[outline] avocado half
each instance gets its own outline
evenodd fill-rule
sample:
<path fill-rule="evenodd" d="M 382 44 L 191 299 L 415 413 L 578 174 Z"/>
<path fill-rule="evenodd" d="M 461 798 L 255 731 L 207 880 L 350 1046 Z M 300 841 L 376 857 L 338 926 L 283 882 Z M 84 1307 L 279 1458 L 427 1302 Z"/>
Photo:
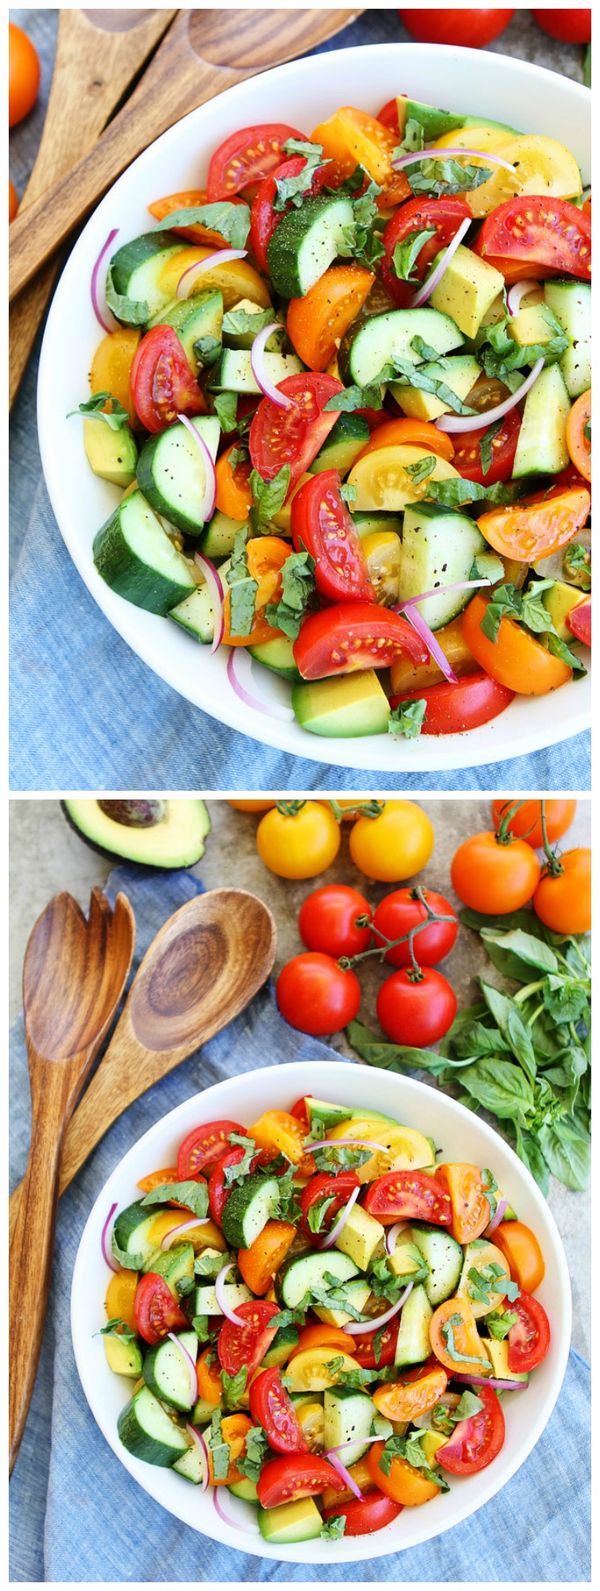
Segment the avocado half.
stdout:
<path fill-rule="evenodd" d="M 205 839 L 210 830 L 210 818 L 204 801 L 200 799 L 168 799 L 154 800 L 131 797 L 117 800 L 71 799 L 60 803 L 70 825 L 91 848 L 110 859 L 125 859 L 147 867 L 173 869 L 191 866 L 204 855 Z"/>

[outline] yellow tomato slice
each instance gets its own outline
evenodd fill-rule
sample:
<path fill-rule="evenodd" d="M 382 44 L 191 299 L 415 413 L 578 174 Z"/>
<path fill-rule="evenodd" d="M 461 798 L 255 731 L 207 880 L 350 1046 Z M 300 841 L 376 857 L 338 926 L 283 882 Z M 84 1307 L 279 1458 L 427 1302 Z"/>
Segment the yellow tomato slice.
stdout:
<path fill-rule="evenodd" d="M 117 399 L 128 412 L 130 424 L 134 426 L 139 425 L 130 388 L 130 374 L 134 358 L 141 336 L 140 328 L 120 328 L 116 331 L 107 334 L 98 345 L 94 353 L 90 373 L 90 387 L 92 394 L 108 391 Z"/>
<path fill-rule="evenodd" d="M 364 1139 L 383 1146 L 384 1152 L 376 1151 L 370 1159 L 356 1169 L 356 1174 L 361 1183 L 366 1183 L 374 1180 L 388 1171 L 400 1169 L 418 1169 L 432 1164 L 433 1152 L 429 1140 L 421 1133 L 400 1124 L 389 1124 L 378 1119 L 365 1117 L 340 1124 L 329 1133 L 331 1140 L 349 1138 Z"/>
<path fill-rule="evenodd" d="M 489 179 L 478 188 L 463 195 L 473 215 L 479 217 L 487 216 L 501 203 L 523 194 L 551 196 L 567 199 L 577 197 L 582 191 L 581 175 L 575 158 L 565 146 L 556 140 L 542 135 L 517 135 L 507 141 L 495 152 L 515 168 L 513 173 L 496 166 Z"/>
<path fill-rule="evenodd" d="M 249 298 L 262 308 L 270 307 L 271 301 L 265 281 L 254 267 L 244 260 L 217 264 L 201 273 L 193 284 L 192 295 L 211 289 L 222 290 L 225 311 L 231 308 L 242 298 Z M 199 246 L 183 248 L 167 260 L 160 274 L 160 287 L 171 298 L 175 298 L 179 281 L 187 268 L 214 253 L 214 249 Z"/>
<path fill-rule="evenodd" d="M 505 144 L 508 136 L 506 130 L 479 125 L 477 126 L 467 126 L 447 133 L 432 142 L 432 147 L 443 149 L 448 148 L 461 148 L 495 152 L 499 152 Z"/>
<path fill-rule="evenodd" d="M 348 484 L 356 488 L 357 495 L 353 500 L 353 511 L 380 510 L 398 512 L 406 506 L 421 500 L 427 495 L 430 481 L 458 478 L 458 471 L 448 462 L 437 455 L 431 474 L 426 480 L 417 481 L 406 471 L 430 456 L 426 448 L 409 445 L 397 445 L 385 447 L 363 455 L 354 465 L 348 477 Z"/>
<path fill-rule="evenodd" d="M 354 1371 L 357 1367 L 351 1356 L 334 1347 L 324 1345 L 298 1353 L 289 1361 L 285 1372 L 287 1389 L 293 1392 L 316 1392 L 325 1390 L 336 1385 L 339 1374 Z M 326 1367 L 334 1361 L 337 1367 L 333 1375 Z"/>
<path fill-rule="evenodd" d="M 487 1302 L 476 1297 L 469 1278 L 469 1271 L 473 1269 L 478 1272 L 485 1271 L 489 1265 L 499 1266 L 500 1276 L 508 1279 L 510 1275 L 508 1263 L 500 1249 L 493 1243 L 480 1240 L 481 1246 L 469 1254 L 469 1263 L 465 1267 L 458 1286 L 458 1294 L 468 1299 L 474 1318 L 478 1319 L 501 1305 L 504 1294 L 502 1290 L 489 1293 Z"/>

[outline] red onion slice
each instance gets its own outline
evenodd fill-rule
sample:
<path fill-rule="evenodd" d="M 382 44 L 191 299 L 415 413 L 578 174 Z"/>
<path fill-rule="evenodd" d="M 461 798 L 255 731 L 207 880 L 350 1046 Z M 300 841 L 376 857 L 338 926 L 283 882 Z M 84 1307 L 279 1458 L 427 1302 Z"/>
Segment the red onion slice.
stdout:
<path fill-rule="evenodd" d="M 199 1484 L 200 1493 L 204 1493 L 207 1489 L 209 1478 L 209 1461 L 207 1445 L 201 1433 L 193 1426 L 189 1423 L 186 1423 L 185 1429 L 199 1447 L 203 1461 L 203 1469 L 202 1478 Z"/>
<path fill-rule="evenodd" d="M 487 411 L 472 416 L 442 415 L 435 422 L 438 429 L 448 432 L 468 432 L 486 427 L 512 410 L 533 386 L 544 366 L 544 358 L 540 357 L 535 363 L 529 374 L 517 390 L 500 403 Z"/>
<path fill-rule="evenodd" d="M 457 230 L 431 274 L 426 279 L 414 295 L 410 304 L 410 308 L 417 308 L 426 303 L 442 278 L 453 256 L 471 224 L 472 217 L 466 217 L 460 224 Z"/>
<path fill-rule="evenodd" d="M 437 587 L 414 597 L 405 599 L 401 605 L 404 610 L 431 598 L 451 593 L 458 590 L 476 588 L 490 585 L 491 581 L 487 578 L 453 583 Z"/>
<path fill-rule="evenodd" d="M 280 324 L 275 321 L 258 332 L 253 341 L 251 351 L 251 364 L 254 378 L 261 392 L 278 407 L 288 409 L 293 406 L 292 398 L 282 393 L 278 387 L 268 376 L 265 363 L 265 346 L 273 332 L 281 330 Z"/>
<path fill-rule="evenodd" d="M 483 1235 L 488 1238 L 496 1229 L 502 1220 L 509 1203 L 505 1197 L 498 1200 L 494 1215 L 486 1228 Z"/>
<path fill-rule="evenodd" d="M 256 1533 L 258 1526 L 253 1524 L 246 1520 L 242 1521 L 233 1517 L 223 1508 L 221 1499 L 219 1493 L 219 1488 L 213 1488 L 213 1501 L 215 1509 L 222 1522 L 231 1528 L 247 1532 Z"/>
<path fill-rule="evenodd" d="M 331 1459 L 332 1454 L 341 1452 L 356 1445 L 356 1439 L 351 1439 L 327 1451 L 325 1456 L 329 1459 Z M 379 1434 L 375 1434 L 365 1438 L 361 1438 L 361 1445 L 366 1445 L 375 1442 L 380 1442 L 385 1439 Z"/>
<path fill-rule="evenodd" d="M 244 259 L 248 250 L 227 248 L 214 251 L 203 259 L 187 267 L 180 278 L 176 290 L 176 297 L 179 299 L 188 297 L 197 277 L 206 271 L 234 261 Z"/>
<path fill-rule="evenodd" d="M 196 1365 L 189 1352 L 178 1336 L 173 1332 L 168 1332 L 166 1335 L 176 1346 L 185 1360 L 188 1372 L 189 1386 L 189 1397 L 190 1407 L 195 1403 L 198 1393 L 198 1389 Z"/>
<path fill-rule="evenodd" d="M 351 1475 L 349 1471 L 339 1459 L 335 1449 L 330 1449 L 325 1455 L 344 1483 L 357 1499 L 363 1500 L 364 1495 L 357 1483 Z"/>
<path fill-rule="evenodd" d="M 333 1228 L 328 1234 L 326 1239 L 321 1245 L 321 1250 L 323 1251 L 333 1247 L 338 1238 L 357 1199 L 361 1190 L 360 1185 L 353 1190 L 347 1203 Z"/>
<path fill-rule="evenodd" d="M 160 1245 L 161 1250 L 165 1251 L 187 1231 L 193 1227 L 202 1226 L 209 1223 L 210 1217 L 198 1218 L 193 1216 L 180 1223 L 169 1231 L 163 1238 Z"/>
<path fill-rule="evenodd" d="M 528 1383 L 496 1378 L 474 1374 L 459 1373 L 451 1371 L 451 1379 L 463 1383 L 471 1383 L 479 1385 L 486 1385 L 498 1390 L 515 1390 L 526 1387 Z"/>
<path fill-rule="evenodd" d="M 456 683 L 458 679 L 434 634 L 423 618 L 416 606 L 408 607 L 408 603 L 401 607 L 399 611 L 405 613 L 406 617 L 424 642 L 435 661 L 449 683 Z"/>
<path fill-rule="evenodd" d="M 117 1207 L 116 1201 L 111 1206 L 104 1223 L 101 1236 L 101 1247 L 103 1256 L 107 1265 L 114 1273 L 118 1273 L 121 1269 L 110 1249 L 108 1242 L 107 1233 Z"/>
<path fill-rule="evenodd" d="M 216 496 L 216 473 L 213 458 L 203 438 L 191 421 L 184 413 L 178 413 L 177 420 L 184 425 L 195 443 L 201 456 L 204 469 L 204 493 L 200 504 L 199 515 L 204 522 L 210 519 L 214 511 Z"/>
<path fill-rule="evenodd" d="M 229 682 L 236 695 L 247 706 L 257 711 L 282 721 L 291 721 L 294 716 L 292 709 L 286 707 L 280 703 L 267 703 L 245 687 L 239 676 L 240 670 L 245 670 L 248 678 L 250 673 L 250 659 L 246 656 L 244 647 L 230 648 L 226 671 Z"/>
<path fill-rule="evenodd" d="M 103 246 L 93 267 L 90 285 L 91 300 L 94 313 L 98 322 L 104 331 L 109 334 L 117 328 L 118 322 L 112 317 L 112 323 L 108 323 L 100 306 L 98 288 L 98 278 L 102 263 L 112 243 L 118 234 L 118 229 L 112 229 Z M 109 314 L 108 309 L 104 313 Z"/>
<path fill-rule="evenodd" d="M 485 164 L 493 164 L 503 168 L 511 173 L 515 173 L 515 166 L 498 156 L 488 151 L 466 148 L 438 148 L 432 146 L 406 153 L 392 161 L 392 166 L 396 171 L 427 158 L 441 159 L 461 157 L 479 159 Z"/>
<path fill-rule="evenodd" d="M 507 294 L 506 302 L 509 316 L 515 316 L 519 309 L 522 299 L 529 293 L 539 287 L 539 283 L 533 279 L 522 279 L 511 286 Z"/>
<path fill-rule="evenodd" d="M 390 1154 L 390 1150 L 381 1144 L 366 1140 L 351 1138 L 342 1138 L 334 1140 L 304 1140 L 304 1149 L 308 1153 L 327 1148 L 337 1148 L 349 1146 L 354 1147 L 368 1148 L 375 1152 Z"/>
<path fill-rule="evenodd" d="M 224 589 L 219 572 L 211 560 L 197 551 L 194 556 L 197 565 L 203 574 L 210 593 L 214 616 L 213 638 L 208 653 L 213 654 L 218 648 L 222 641 L 224 629 Z"/>
<path fill-rule="evenodd" d="M 405 1221 L 396 1222 L 392 1227 L 386 1229 L 385 1240 L 385 1246 L 388 1254 L 392 1255 L 395 1249 L 397 1240 L 400 1233 L 408 1227 L 409 1223 Z"/>
<path fill-rule="evenodd" d="M 360 1335 L 366 1332 L 377 1331 L 388 1323 L 402 1308 L 413 1288 L 414 1283 L 410 1282 L 395 1304 L 382 1315 L 363 1322 L 347 1322 L 342 1329 L 349 1335 Z"/>
<path fill-rule="evenodd" d="M 228 1274 L 233 1268 L 233 1263 L 231 1262 L 222 1267 L 218 1274 L 215 1283 L 215 1294 L 217 1302 L 224 1316 L 232 1323 L 237 1326 L 243 1327 L 246 1323 L 242 1317 L 238 1315 L 230 1307 L 226 1300 L 224 1291 L 225 1279 Z"/>

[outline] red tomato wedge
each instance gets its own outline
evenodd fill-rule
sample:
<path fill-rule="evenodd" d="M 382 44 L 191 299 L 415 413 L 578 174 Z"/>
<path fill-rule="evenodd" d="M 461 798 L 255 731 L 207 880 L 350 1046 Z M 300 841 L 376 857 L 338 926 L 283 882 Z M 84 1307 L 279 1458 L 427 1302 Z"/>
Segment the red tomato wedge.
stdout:
<path fill-rule="evenodd" d="M 235 1122 L 227 1120 L 221 1120 L 202 1125 L 194 1129 L 186 1136 L 179 1149 L 177 1160 L 177 1170 L 178 1180 L 183 1181 L 192 1179 L 223 1157 L 224 1153 L 230 1149 L 229 1136 L 232 1132 L 244 1135 L 245 1129 Z"/>
<path fill-rule="evenodd" d="M 304 1453 L 308 1451 L 308 1446 L 298 1419 L 293 1402 L 283 1387 L 279 1367 L 273 1366 L 262 1371 L 252 1383 L 250 1390 L 250 1411 L 253 1418 L 264 1429 L 271 1447 L 281 1453 Z"/>
<path fill-rule="evenodd" d="M 399 1321 L 395 1318 L 382 1330 L 363 1333 L 353 1339 L 355 1346 L 352 1354 L 360 1368 L 376 1368 L 393 1364 L 399 1327 Z"/>
<path fill-rule="evenodd" d="M 455 682 L 442 682 L 435 685 L 392 696 L 390 700 L 393 709 L 413 701 L 426 701 L 426 710 L 421 729 L 421 734 L 434 735 L 461 733 L 479 727 L 501 714 L 514 698 L 514 692 L 491 678 L 485 671 L 481 670 Z"/>
<path fill-rule="evenodd" d="M 354 1189 L 360 1186 L 359 1179 L 353 1171 L 346 1171 L 335 1175 L 320 1173 L 312 1177 L 303 1190 L 300 1199 L 300 1224 L 305 1235 L 315 1247 L 320 1248 L 328 1232 L 332 1229 L 338 1213 L 347 1202 Z M 314 1233 L 308 1221 L 309 1212 L 322 1203 L 326 1203 L 327 1208 L 323 1210 L 320 1227 L 320 1233 Z"/>
<path fill-rule="evenodd" d="M 279 1306 L 269 1301 L 255 1300 L 240 1304 L 235 1312 L 243 1321 L 243 1325 L 237 1325 L 226 1319 L 220 1330 L 217 1346 L 218 1358 L 223 1369 L 230 1375 L 234 1375 L 245 1365 L 249 1378 L 260 1365 L 276 1334 L 276 1329 L 269 1324 L 273 1316 L 279 1313 Z"/>
<path fill-rule="evenodd" d="M 462 477 L 481 485 L 490 485 L 511 479 L 521 424 L 521 415 L 515 407 L 503 419 L 500 428 L 492 438 L 489 448 L 491 459 L 489 466 L 484 471 L 480 446 L 489 428 L 484 425 L 481 430 L 456 433 L 453 437 L 455 451 L 452 462 Z"/>
<path fill-rule="evenodd" d="M 343 1515 L 346 1521 L 344 1534 L 346 1537 L 372 1534 L 393 1522 L 402 1510 L 402 1505 L 378 1492 L 372 1495 L 337 1505 L 333 1504 L 323 1510 L 324 1520 Z"/>
<path fill-rule="evenodd" d="M 454 1474 L 466 1476 L 478 1473 L 490 1464 L 502 1448 L 505 1437 L 504 1415 L 497 1395 L 493 1388 L 478 1384 L 474 1390 L 483 1407 L 473 1415 L 457 1424 L 448 1442 L 437 1450 L 436 1460 L 446 1470 Z"/>
<path fill-rule="evenodd" d="M 508 1307 L 518 1315 L 518 1321 L 511 1329 L 508 1335 L 508 1365 L 510 1370 L 516 1373 L 526 1373 L 536 1369 L 546 1356 L 550 1345 L 551 1336 L 550 1325 L 547 1314 L 538 1299 L 523 1292 Z"/>
<path fill-rule="evenodd" d="M 400 308 L 409 305 L 419 285 L 424 279 L 436 254 L 451 241 L 463 220 L 472 216 L 468 206 L 462 198 L 414 198 L 401 205 L 386 225 L 382 239 L 385 255 L 382 265 L 382 273 L 386 288 Z M 394 270 L 393 261 L 395 248 L 412 235 L 424 231 L 433 232 L 419 251 L 410 282 L 400 280 Z"/>
<path fill-rule="evenodd" d="M 142 338 L 134 354 L 130 380 L 135 410 L 142 424 L 152 433 L 159 432 L 176 420 L 178 413 L 196 415 L 206 412 L 206 402 L 189 364 L 178 336 L 172 328 L 160 325 L 151 329 Z"/>
<path fill-rule="evenodd" d="M 289 138 L 304 140 L 306 135 L 287 124 L 267 123 L 240 129 L 232 134 L 217 148 L 210 161 L 207 185 L 208 200 L 212 201 L 230 197 L 264 178 L 280 164 L 284 157 L 284 146 Z"/>
<path fill-rule="evenodd" d="M 240 1146 L 235 1146 L 216 1163 L 210 1175 L 208 1186 L 208 1195 L 210 1212 L 214 1220 L 220 1224 L 225 1204 L 232 1188 L 227 1186 L 225 1178 L 225 1169 L 240 1162 L 244 1156 L 244 1149 Z M 259 1150 L 252 1160 L 251 1167 L 252 1172 L 267 1165 L 273 1157 L 268 1151 Z"/>
<path fill-rule="evenodd" d="M 137 1331 L 145 1342 L 154 1345 L 170 1331 L 179 1331 L 187 1328 L 188 1322 L 179 1304 L 172 1294 L 163 1277 L 156 1273 L 148 1272 L 140 1278 L 137 1286 L 134 1303 L 134 1313 Z"/>
<path fill-rule="evenodd" d="M 449 1195 L 433 1177 L 422 1171 L 399 1170 L 387 1173 L 369 1185 L 364 1202 L 365 1208 L 384 1225 L 403 1219 L 414 1219 L 448 1227 L 452 1221 L 452 1203 Z"/>
<path fill-rule="evenodd" d="M 374 601 L 375 595 L 366 566 L 359 537 L 340 492 L 340 478 L 335 470 L 320 472 L 300 487 L 292 502 L 291 523 L 294 547 L 298 551 L 306 549 L 315 561 L 315 577 L 317 588 L 322 595 L 335 602 L 355 600 Z"/>
<path fill-rule="evenodd" d="M 591 597 L 572 609 L 567 616 L 567 626 L 575 638 L 590 648 L 592 643 L 591 602 Z"/>
<path fill-rule="evenodd" d="M 313 680 L 363 669 L 389 667 L 398 656 L 407 653 L 415 664 L 427 662 L 429 654 L 427 648 L 409 623 L 399 615 L 378 605 L 365 602 L 346 602 L 310 615 L 305 619 L 293 648 L 295 661 L 303 679 Z"/>
<path fill-rule="evenodd" d="M 330 1463 L 317 1455 L 298 1455 L 273 1459 L 265 1464 L 257 1484 L 258 1499 L 262 1507 L 271 1508 L 312 1495 L 322 1493 L 328 1486 L 338 1491 L 344 1489 L 344 1482 Z"/>
<path fill-rule="evenodd" d="M 330 398 L 343 390 L 341 381 L 325 373 L 308 372 L 287 376 L 279 385 L 279 390 L 294 401 L 290 408 L 281 408 L 265 397 L 260 403 L 252 420 L 249 435 L 249 449 L 253 466 L 265 480 L 273 479 L 284 465 L 290 465 L 290 487 L 294 486 L 311 465 L 338 417 L 335 411 L 325 412 L 325 405 Z"/>
<path fill-rule="evenodd" d="M 285 160 L 260 182 L 252 202 L 249 247 L 262 271 L 268 275 L 267 248 L 273 233 L 283 216 L 291 207 L 289 202 L 280 210 L 273 209 L 277 193 L 277 181 L 299 175 L 306 165 L 306 157 L 299 155 L 294 155 Z M 343 178 L 343 173 L 336 173 L 333 161 L 314 170 L 310 186 L 306 191 L 306 196 L 318 193 L 324 186 L 335 187 Z"/>
<path fill-rule="evenodd" d="M 589 280 L 591 275 L 591 221 L 580 209 L 567 200 L 541 195 L 528 195 L 512 199 L 498 206 L 484 221 L 474 247 L 476 253 L 501 269 L 500 259 L 520 265 L 520 276 L 524 277 L 533 274 L 529 267 L 533 264 L 554 271 Z"/>

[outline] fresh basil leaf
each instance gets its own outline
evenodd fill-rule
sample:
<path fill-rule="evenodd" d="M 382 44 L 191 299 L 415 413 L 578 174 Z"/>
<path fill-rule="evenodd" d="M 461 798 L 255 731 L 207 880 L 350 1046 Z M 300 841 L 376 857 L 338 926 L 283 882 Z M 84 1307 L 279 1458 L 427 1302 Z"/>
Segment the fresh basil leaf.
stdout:
<path fill-rule="evenodd" d="M 427 701 L 422 698 L 414 701 L 402 703 L 391 711 L 388 721 L 388 733 L 397 738 L 415 738 L 421 733 L 427 710 Z"/>
<path fill-rule="evenodd" d="M 519 1009 L 514 1000 L 480 978 L 480 983 L 485 1002 L 506 1041 L 523 1068 L 530 1082 L 535 1079 L 537 1067 L 534 1048 L 531 1035 L 520 1014 Z"/>
<path fill-rule="evenodd" d="M 253 500 L 253 505 L 250 511 L 250 519 L 253 532 L 257 536 L 269 532 L 273 518 L 281 509 L 286 499 L 290 484 L 291 472 L 289 465 L 284 465 L 271 480 L 264 480 L 256 469 L 252 470 L 249 482 Z"/>
<path fill-rule="evenodd" d="M 201 225 L 217 233 L 234 249 L 244 249 L 250 228 L 250 210 L 248 205 L 242 202 L 234 203 L 222 200 L 198 206 L 194 206 L 174 211 L 155 224 L 153 231 L 158 232 L 181 226 Z"/>
<path fill-rule="evenodd" d="M 222 341 L 209 334 L 196 338 L 193 345 L 194 353 L 199 364 L 204 369 L 211 369 L 222 356 Z"/>
<path fill-rule="evenodd" d="M 87 419 L 96 419 L 106 424 L 111 430 L 116 431 L 128 426 L 129 417 L 128 412 L 114 396 L 108 391 L 94 393 L 87 401 L 79 404 L 77 408 L 67 413 L 66 417 L 81 416 Z M 104 405 L 109 400 L 112 406 L 110 412 L 105 412 Z"/>
<path fill-rule="evenodd" d="M 323 1521 L 320 1532 L 320 1539 L 340 1540 L 344 1535 L 346 1524 L 346 1517 L 343 1513 L 339 1515 L 332 1516 L 327 1520 Z"/>
<path fill-rule="evenodd" d="M 236 1460 L 237 1467 L 244 1476 L 256 1483 L 260 1477 L 263 1464 L 269 1453 L 269 1446 L 266 1434 L 262 1426 L 256 1424 L 246 1433 L 245 1450 L 242 1456 Z"/>
<path fill-rule="evenodd" d="M 136 1340 L 136 1332 L 120 1317 L 114 1317 L 108 1321 L 104 1327 L 100 1328 L 99 1335 L 117 1336 L 123 1341 L 127 1342 Z"/>
<path fill-rule="evenodd" d="M 431 1467 L 423 1451 L 422 1442 L 425 1432 L 415 1430 L 404 1436 L 395 1435 L 387 1439 L 379 1460 L 379 1467 L 384 1475 L 389 1475 L 394 1457 L 401 1457 L 413 1467 L 422 1472 L 425 1478 L 437 1486 L 441 1492 L 449 1491 L 449 1485 L 441 1470 Z"/>
<path fill-rule="evenodd" d="M 418 484 L 427 479 L 434 473 L 438 460 L 437 456 L 431 454 L 425 456 L 414 463 L 405 466 L 405 472 L 414 483 Z"/>
<path fill-rule="evenodd" d="M 577 1022 L 588 1014 L 588 991 L 584 983 L 578 980 L 552 975 L 545 979 L 543 990 L 544 1005 L 549 1014 L 560 1023 Z"/>
<path fill-rule="evenodd" d="M 230 335 L 257 334 L 274 320 L 274 312 L 271 307 L 264 310 L 258 308 L 253 312 L 237 307 L 227 311 L 224 316 L 222 324 L 222 330 L 223 336 Z M 280 329 L 283 334 L 284 328 L 282 324 Z"/>
<path fill-rule="evenodd" d="M 586 676 L 587 671 L 578 655 L 556 634 L 550 631 L 547 637 L 546 645 L 551 654 L 565 663 L 567 667 L 571 668 L 576 677 Z"/>
<path fill-rule="evenodd" d="M 523 968 L 525 977 L 527 977 L 527 966 L 532 966 L 546 973 L 556 973 L 559 965 L 553 949 L 542 940 L 520 929 L 513 929 L 506 932 L 497 932 L 496 930 L 483 927 L 481 931 L 481 937 L 489 953 L 490 945 L 496 945 L 501 949 L 512 954 L 516 959 L 521 969 L 516 976 L 521 977 Z"/>
<path fill-rule="evenodd" d="M 583 1191 L 588 1185 L 590 1173 L 591 1155 L 591 1144 L 589 1136 L 578 1129 L 577 1124 L 573 1123 L 566 1117 L 555 1123 L 542 1126 L 538 1133 L 540 1148 L 551 1172 L 567 1187 L 575 1191 Z"/>
<path fill-rule="evenodd" d="M 543 1193 L 547 1195 L 549 1183 L 548 1167 L 538 1139 L 534 1133 L 524 1129 L 518 1121 L 515 1125 L 515 1145 L 517 1153 L 540 1187 Z"/>
<path fill-rule="evenodd" d="M 238 396 L 234 393 L 225 392 L 214 396 L 214 408 L 222 430 L 223 434 L 229 434 L 237 429 L 237 410 Z"/>
<path fill-rule="evenodd" d="M 163 1184 L 153 1189 L 142 1198 L 141 1203 L 144 1207 L 174 1201 L 184 1206 L 199 1218 L 205 1217 L 208 1209 L 208 1190 L 205 1182 L 183 1181 Z"/>
<path fill-rule="evenodd" d="M 396 244 L 392 257 L 392 262 L 394 273 L 399 280 L 411 283 L 418 281 L 418 273 L 414 270 L 420 254 L 426 242 L 436 234 L 436 228 L 430 229 L 425 228 L 408 234 L 402 241 Z"/>
<path fill-rule="evenodd" d="M 205 1342 L 209 1340 L 211 1333 L 210 1318 L 206 1315 L 198 1315 L 193 1317 L 192 1322 L 192 1326 L 197 1337 L 200 1342 Z"/>
<path fill-rule="evenodd" d="M 477 1413 L 483 1408 L 483 1402 L 471 1389 L 466 1388 L 462 1394 L 458 1404 L 450 1415 L 453 1424 L 458 1424 L 465 1420 L 470 1418 Z"/>
<path fill-rule="evenodd" d="M 566 579 L 571 581 L 582 590 L 587 591 L 591 590 L 591 551 L 590 547 L 578 542 L 571 542 L 563 554 L 563 572 Z"/>
<path fill-rule="evenodd" d="M 118 320 L 126 324 L 137 325 L 145 325 L 150 317 L 150 307 L 146 301 L 131 300 L 128 296 L 118 293 L 114 285 L 112 273 L 112 265 L 109 265 L 106 278 L 105 289 L 105 297 L 107 306 Z"/>
<path fill-rule="evenodd" d="M 482 475 L 488 474 L 491 468 L 493 456 L 492 445 L 494 440 L 501 430 L 504 423 L 504 417 L 499 418 L 484 433 L 481 437 L 479 443 L 479 450 Z"/>
<path fill-rule="evenodd" d="M 420 390 L 435 396 L 449 409 L 458 415 L 471 416 L 476 412 L 459 398 L 444 381 L 432 376 L 420 367 L 406 360 L 392 356 L 391 362 L 394 384 L 414 390 Z M 462 484 L 468 486 L 474 483 L 462 482 Z"/>
<path fill-rule="evenodd" d="M 248 1375 L 247 1366 L 242 1366 L 237 1373 L 230 1375 L 225 1369 L 221 1369 L 221 1379 L 224 1405 L 226 1409 L 233 1411 L 239 1408 L 246 1390 Z"/>
<path fill-rule="evenodd" d="M 316 1235 L 320 1233 L 323 1229 L 326 1215 L 331 1206 L 336 1204 L 336 1195 L 331 1196 L 316 1201 L 309 1209 L 307 1218 L 309 1227 L 311 1232 Z"/>
<path fill-rule="evenodd" d="M 433 481 L 427 492 L 427 497 L 441 507 L 457 508 L 469 502 L 481 501 L 501 506 L 513 503 L 515 496 L 515 487 L 513 483 L 498 482 L 488 487 L 483 486 L 466 478 Z"/>
<path fill-rule="evenodd" d="M 212 1457 L 213 1477 L 215 1481 L 225 1481 L 229 1472 L 231 1450 L 229 1444 L 224 1441 L 222 1434 L 222 1416 L 221 1411 L 218 1407 L 212 1414 L 208 1442 Z"/>
<path fill-rule="evenodd" d="M 352 385 L 333 395 L 324 406 L 324 412 L 353 412 L 358 409 L 367 408 L 382 409 L 384 395 L 381 382 L 376 381 L 363 388 Z"/>
<path fill-rule="evenodd" d="M 265 610 L 265 618 L 273 627 L 282 631 L 293 641 L 297 638 L 309 602 L 315 590 L 315 561 L 307 551 L 291 553 L 283 565 L 281 593 L 277 603 L 268 604 Z"/>
<path fill-rule="evenodd" d="M 455 1362 L 466 1363 L 480 1367 L 482 1363 L 482 1356 L 465 1355 L 457 1349 L 454 1334 L 456 1328 L 462 1327 L 464 1323 L 460 1314 L 456 1313 L 448 1317 L 441 1327 L 441 1333 L 444 1339 L 448 1353 Z"/>
<path fill-rule="evenodd" d="M 384 223 L 376 203 L 376 198 L 381 192 L 380 186 L 371 179 L 364 193 L 353 200 L 353 220 L 351 225 L 342 228 L 342 240 L 338 245 L 338 253 L 342 258 L 349 257 L 370 267 L 386 253 L 380 235 Z"/>
<path fill-rule="evenodd" d="M 460 163 L 455 158 L 426 158 L 404 169 L 413 195 L 418 196 L 446 197 L 471 191 L 483 184 L 492 174 L 491 168 Z"/>
<path fill-rule="evenodd" d="M 284 152 L 289 158 L 295 155 L 304 156 L 307 160 L 319 163 L 323 160 L 324 151 L 322 146 L 310 140 L 297 139 L 293 137 L 288 138 L 283 146 Z"/>
<path fill-rule="evenodd" d="M 504 1340 L 513 1326 L 517 1324 L 518 1320 L 518 1314 L 514 1311 L 507 1311 L 500 1309 L 486 1314 L 486 1326 L 490 1336 L 495 1340 L 500 1341 Z"/>
<path fill-rule="evenodd" d="M 290 139 L 285 147 L 294 144 L 299 146 L 289 152 L 305 157 L 305 165 L 296 176 L 275 177 L 276 194 L 273 203 L 273 209 L 277 212 L 283 211 L 290 204 L 294 207 L 301 207 L 304 198 L 310 193 L 315 172 L 323 162 L 323 150 L 321 146 Z"/>
<path fill-rule="evenodd" d="M 233 636 L 246 636 L 250 634 L 254 623 L 256 594 L 258 589 L 258 582 L 249 575 L 247 560 L 246 545 L 249 538 L 249 527 L 245 526 L 236 533 L 230 565 L 226 572 L 226 578 L 230 591 L 230 628 Z"/>
<path fill-rule="evenodd" d="M 534 1104 L 532 1088 L 526 1077 L 512 1062 L 488 1056 L 465 1067 L 460 1074 L 460 1086 L 484 1108 L 501 1119 L 525 1124 Z"/>
<path fill-rule="evenodd" d="M 425 134 L 423 124 L 416 117 L 407 117 L 405 122 L 402 142 L 392 150 L 392 165 L 403 154 L 421 150 L 425 144 Z"/>

